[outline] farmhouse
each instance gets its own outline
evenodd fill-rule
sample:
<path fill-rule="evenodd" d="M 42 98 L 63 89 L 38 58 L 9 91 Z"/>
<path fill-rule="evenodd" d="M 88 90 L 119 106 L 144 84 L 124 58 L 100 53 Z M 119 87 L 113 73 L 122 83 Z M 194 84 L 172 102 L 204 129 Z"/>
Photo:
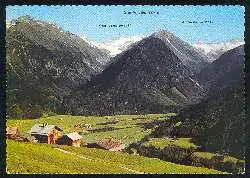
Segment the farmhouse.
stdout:
<path fill-rule="evenodd" d="M 125 145 L 122 141 L 113 139 L 104 139 L 100 141 L 97 144 L 99 147 L 110 151 L 123 151 L 121 150 L 125 149 Z"/>
<path fill-rule="evenodd" d="M 7 127 L 6 129 L 6 133 L 7 139 L 14 139 L 20 136 L 20 132 L 17 127 Z"/>
<path fill-rule="evenodd" d="M 81 143 L 83 143 L 82 140 L 83 137 L 76 132 L 71 133 L 66 135 L 64 135 L 56 142 L 59 144 L 65 144 L 71 146 L 80 147 Z"/>
<path fill-rule="evenodd" d="M 34 125 L 28 133 L 32 136 L 34 136 L 38 142 L 42 143 L 55 144 L 57 140 L 61 137 L 61 133 L 62 129 L 57 126 L 53 125 L 49 125 L 46 123 L 42 123 L 44 124 L 38 124 Z"/>

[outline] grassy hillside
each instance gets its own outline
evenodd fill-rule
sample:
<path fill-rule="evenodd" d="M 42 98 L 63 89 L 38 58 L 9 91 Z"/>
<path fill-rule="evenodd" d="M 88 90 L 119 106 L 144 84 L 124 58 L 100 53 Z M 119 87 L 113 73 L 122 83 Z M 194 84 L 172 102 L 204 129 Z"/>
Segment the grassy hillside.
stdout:
<path fill-rule="evenodd" d="M 192 106 L 182 113 L 178 115 L 184 120 L 180 126 L 181 127 L 176 128 L 173 135 L 179 136 L 192 137 L 196 137 L 199 145 L 202 145 L 203 151 L 214 152 L 219 151 L 217 152 L 227 153 L 232 156 L 242 159 L 244 159 L 245 153 L 245 132 L 244 134 L 245 126 L 245 111 L 244 88 L 243 84 L 238 85 L 240 86 L 224 89 L 223 91 L 219 91 L 208 97 L 209 98 L 196 105 Z"/>
<path fill-rule="evenodd" d="M 123 153 L 115 153 L 104 150 L 83 147 L 79 148 L 70 147 L 62 145 L 52 145 L 29 143 L 21 143 L 10 141 L 7 143 L 10 150 L 8 154 L 10 156 L 7 160 L 8 168 L 14 172 L 22 172 L 33 173 L 37 170 L 50 173 L 127 173 L 131 173 L 131 170 L 137 170 L 132 173 L 144 172 L 149 173 L 175 173 L 174 171 L 186 173 L 194 173 L 194 170 L 185 168 L 183 164 L 191 166 L 195 165 L 198 172 L 201 166 L 211 168 L 210 164 L 211 160 L 205 160 L 204 164 L 203 158 L 197 154 L 199 150 L 196 145 L 192 142 L 192 138 L 183 137 L 175 138 L 168 137 L 154 138 L 154 132 L 159 130 L 159 126 L 172 124 L 179 127 L 184 123 L 175 121 L 175 113 L 169 113 L 167 114 L 128 115 L 102 116 L 82 116 L 60 115 L 43 117 L 36 119 L 11 119 L 7 120 L 7 126 L 12 127 L 17 126 L 23 136 L 29 136 L 28 132 L 34 124 L 43 123 L 53 124 L 58 126 L 63 129 L 62 133 L 65 134 L 76 131 L 83 136 L 83 140 L 88 143 L 93 143 L 101 140 L 110 138 L 122 140 L 126 146 L 126 152 L 131 153 L 138 153 L 142 156 L 131 155 Z M 112 162 L 104 169 L 98 170 L 95 167 L 103 162 Z M 79 155 L 88 159 L 95 160 L 97 164 L 85 163 L 87 160 L 78 159 Z M 74 165 L 88 165 L 87 169 L 80 166 L 79 169 L 66 164 L 71 163 Z M 79 125 L 91 124 L 91 128 L 74 128 Z M 169 168 L 165 170 L 162 166 L 169 165 L 172 161 L 173 170 Z M 68 155 L 67 157 L 63 151 L 68 151 L 78 155 Z M 44 156 L 46 161 L 40 167 L 39 162 Z M 156 163 L 149 163 L 157 158 L 166 163 L 156 161 Z M 117 167 L 120 163 L 126 164 L 126 168 Z M 22 158 L 27 152 L 31 153 L 30 157 Z M 150 157 L 152 161 L 147 162 L 145 157 Z M 57 147 L 64 150 L 57 150 L 52 148 Z M 204 168 L 200 173 L 207 173 Z M 149 166 L 149 164 L 156 164 L 155 167 Z M 183 165 L 184 167 L 175 168 L 173 167 Z M 196 161 L 193 165 L 191 157 Z M 107 171 L 113 167 L 115 168 L 111 171 Z M 39 155 L 33 158 L 32 155 Z M 191 154 L 196 150 L 196 154 Z M 63 163 L 59 160 L 63 158 Z M 48 166 L 51 164 L 56 164 L 53 166 Z M 221 169 L 226 172 L 227 169 Z M 230 167 L 229 172 L 232 172 Z M 140 166 L 141 163 L 144 167 Z M 215 168 L 221 170 L 220 168 Z"/>
<path fill-rule="evenodd" d="M 146 141 L 143 145 L 148 146 L 154 146 L 158 148 L 166 148 L 164 147 L 172 145 L 184 148 L 196 148 L 196 144 L 195 146 L 191 141 L 191 138 L 177 138 L 179 139 L 173 142 L 170 142 L 173 140 L 169 138 L 154 138 L 150 139 L 147 143 Z"/>
<path fill-rule="evenodd" d="M 28 132 L 34 124 L 43 123 L 54 124 L 58 126 L 63 129 L 63 133 L 67 133 L 75 131 L 79 132 L 83 137 L 86 142 L 91 143 L 95 142 L 101 139 L 108 138 L 122 139 L 127 145 L 132 143 L 137 142 L 149 134 L 154 130 L 158 123 L 162 123 L 167 122 L 170 116 L 174 116 L 174 113 L 167 114 L 158 114 L 136 115 L 128 115 L 106 116 L 101 117 L 95 116 L 82 116 L 60 115 L 48 117 L 42 117 L 38 119 L 23 119 L 19 120 L 13 119 L 7 120 L 7 125 L 11 127 L 15 126 L 19 128 L 23 136 L 28 136 Z M 73 126 L 77 124 L 90 124 L 93 126 L 89 129 L 77 129 Z"/>
<path fill-rule="evenodd" d="M 151 138 L 147 141 L 136 147 L 134 147 L 138 152 L 141 155 L 148 157 L 159 158 L 159 159 L 184 165 L 188 165 L 202 167 L 210 168 L 222 171 L 238 174 L 243 172 L 245 165 L 245 161 L 236 158 L 228 155 L 226 155 L 220 158 L 217 154 L 209 152 L 204 152 L 192 142 L 192 138 L 170 138 L 166 137 L 164 138 Z"/>
<path fill-rule="evenodd" d="M 222 172 L 211 169 L 180 165 L 159 160 L 159 159 L 148 158 L 136 155 L 131 155 L 126 153 L 114 152 L 91 148 L 80 147 L 78 148 L 66 146 L 56 146 L 66 151 L 70 151 L 72 154 L 55 149 L 55 146 L 44 144 L 32 143 L 24 143 L 13 141 L 7 141 L 7 172 L 10 173 L 65 173 L 102 174 L 107 174 L 118 173 L 122 174 L 157 173 L 178 173 L 176 174 L 191 173 L 218 174 Z"/>

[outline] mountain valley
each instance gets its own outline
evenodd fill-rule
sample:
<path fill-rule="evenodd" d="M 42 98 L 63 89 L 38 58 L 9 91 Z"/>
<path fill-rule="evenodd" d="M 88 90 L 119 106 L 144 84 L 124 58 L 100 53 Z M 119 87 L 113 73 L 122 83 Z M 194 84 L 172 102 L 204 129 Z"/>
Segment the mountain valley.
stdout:
<path fill-rule="evenodd" d="M 67 165 L 69 169 L 59 168 L 63 172 L 81 172 L 84 164 L 89 165 L 90 170 L 85 170 L 86 173 L 154 173 L 158 171 L 165 173 L 185 172 L 190 173 L 242 173 L 245 165 L 245 105 L 244 66 L 245 60 L 244 43 L 239 43 L 215 50 L 213 54 L 201 50 L 207 48 L 189 44 L 167 30 L 163 30 L 153 33 L 149 36 L 140 36 L 111 41 L 102 44 L 80 37 L 64 30 L 55 24 L 35 19 L 29 16 L 23 16 L 6 24 L 6 70 L 7 78 L 6 99 L 7 127 L 18 127 L 23 137 L 28 137 L 28 131 L 34 124 L 43 123 L 56 124 L 63 128 L 63 133 L 78 132 L 83 138 L 88 146 L 103 139 L 118 139 L 123 141 L 126 147 L 121 153 L 112 153 L 107 150 L 94 149 L 85 145 L 78 148 L 56 145 L 50 146 L 38 143 L 22 143 L 8 140 L 8 154 L 7 159 L 15 165 L 24 165 L 19 170 L 14 166 L 8 166 L 10 172 L 18 172 L 35 173 L 36 162 L 42 159 L 36 155 L 40 148 L 43 155 L 47 155 L 45 149 L 50 150 L 52 155 L 60 160 L 73 160 L 82 165 L 78 168 Z M 17 162 L 22 158 L 27 161 L 22 155 L 26 146 L 32 149 L 33 159 L 27 169 L 24 163 Z M 95 168 L 95 163 L 99 168 L 103 163 L 101 156 L 110 165 L 104 169 Z M 53 162 L 54 167 L 46 168 L 45 172 L 54 173 L 58 170 Z M 76 128 L 80 124 L 87 124 L 93 126 L 87 129 Z M 135 164 L 123 163 L 120 159 L 130 160 Z M 16 145 L 20 150 L 16 156 L 14 151 Z M 51 164 L 51 160 L 46 159 L 46 165 Z M 65 156 L 66 152 L 73 152 L 70 156 Z M 158 166 L 150 167 L 151 162 Z M 58 149 L 64 150 L 63 154 Z"/>

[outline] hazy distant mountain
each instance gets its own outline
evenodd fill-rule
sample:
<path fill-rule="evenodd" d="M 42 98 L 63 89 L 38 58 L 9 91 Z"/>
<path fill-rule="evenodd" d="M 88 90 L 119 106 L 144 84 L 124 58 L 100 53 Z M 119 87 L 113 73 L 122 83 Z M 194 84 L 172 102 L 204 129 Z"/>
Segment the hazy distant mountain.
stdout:
<path fill-rule="evenodd" d="M 208 56 L 211 61 L 211 62 L 219 58 L 221 54 L 222 54 L 227 51 L 236 47 L 244 44 L 244 41 L 237 40 L 233 40 L 228 42 L 214 43 L 201 43 L 193 44 L 193 46 L 200 50 L 203 53 Z"/>
<path fill-rule="evenodd" d="M 6 50 L 7 82 L 8 86 L 7 88 L 8 100 L 7 106 L 8 114 L 12 116 L 16 114 L 24 117 L 33 115 L 31 110 L 35 110 L 34 112 L 41 112 L 46 109 L 52 108 L 56 111 L 57 106 L 62 100 L 63 96 L 68 95 L 71 89 L 77 88 L 80 85 L 84 84 L 94 76 L 102 71 L 106 66 L 106 62 L 102 61 L 109 61 L 109 56 L 104 52 L 91 46 L 81 38 L 68 32 L 63 31 L 61 28 L 53 24 L 31 18 L 32 17 L 24 16 L 26 17 L 21 17 L 8 23 L 6 35 Z"/>
<path fill-rule="evenodd" d="M 203 88 L 192 76 L 208 64 L 206 57 L 200 54 L 191 46 L 166 31 L 162 31 L 143 39 L 124 52 L 116 56 L 111 64 L 101 74 L 97 76 L 86 85 L 74 92 L 64 101 L 64 110 L 74 114 L 100 114 L 129 113 L 139 113 L 162 112 L 166 112 L 181 105 L 196 101 L 201 95 Z"/>
<path fill-rule="evenodd" d="M 139 41 L 145 37 L 139 36 L 131 36 L 133 37 L 122 38 L 114 40 L 110 40 L 102 42 L 99 42 L 87 39 L 88 38 L 83 37 L 84 40 L 88 42 L 88 43 L 101 49 L 104 49 L 108 51 L 109 55 L 114 57 L 116 55 L 126 50 L 133 44 Z"/>
<path fill-rule="evenodd" d="M 83 37 L 82 38 L 91 45 L 92 45 L 101 49 L 104 49 L 108 51 L 109 55 L 114 57 L 116 55 L 124 51 L 133 44 L 145 38 L 145 36 L 132 36 L 130 37 L 126 37 L 113 40 L 108 40 L 103 42 L 99 42 L 92 40 L 87 39 L 89 38 Z M 222 54 L 228 50 L 232 49 L 245 43 L 244 42 L 244 41 L 237 40 L 233 40 L 228 42 L 214 43 L 205 43 L 201 42 L 191 45 L 196 48 L 201 52 L 208 57 L 207 59 L 211 62 L 215 60 Z"/>

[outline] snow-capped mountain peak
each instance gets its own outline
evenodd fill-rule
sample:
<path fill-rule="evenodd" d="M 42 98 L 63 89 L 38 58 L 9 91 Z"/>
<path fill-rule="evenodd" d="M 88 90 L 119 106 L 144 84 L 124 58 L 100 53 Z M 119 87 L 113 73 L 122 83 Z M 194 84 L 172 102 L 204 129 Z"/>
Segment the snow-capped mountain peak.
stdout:
<path fill-rule="evenodd" d="M 104 49 L 108 51 L 110 56 L 114 56 L 124 51 L 130 47 L 128 46 L 130 46 L 135 43 L 141 40 L 145 36 L 131 36 L 133 37 L 121 38 L 114 40 L 108 40 L 103 42 L 99 42 L 90 40 L 85 37 L 82 37 L 83 39 L 91 45 L 95 47 L 97 47 L 101 49 Z"/>
<path fill-rule="evenodd" d="M 243 42 L 245 41 L 237 40 L 230 40 L 232 41 L 217 43 L 209 43 L 199 42 L 195 44 L 193 44 L 194 47 L 198 49 L 203 53 L 209 57 L 211 61 L 211 62 L 219 58 L 220 56 L 220 55 L 229 50 L 239 46 L 245 43 Z"/>

